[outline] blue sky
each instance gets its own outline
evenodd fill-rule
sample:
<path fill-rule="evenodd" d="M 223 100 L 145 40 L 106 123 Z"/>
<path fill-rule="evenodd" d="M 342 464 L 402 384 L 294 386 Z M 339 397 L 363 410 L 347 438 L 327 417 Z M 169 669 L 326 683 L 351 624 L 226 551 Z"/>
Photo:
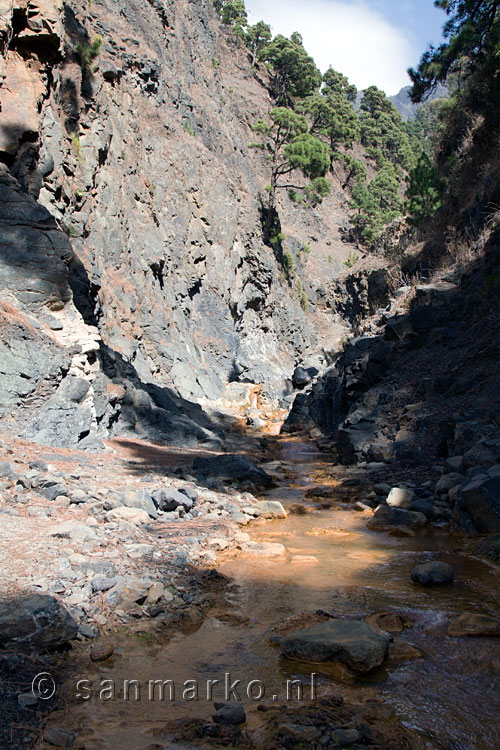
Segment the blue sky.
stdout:
<path fill-rule="evenodd" d="M 417 65 L 421 55 L 430 43 L 438 44 L 441 38 L 441 29 L 446 19 L 445 12 L 434 7 L 432 0 L 325 0 L 246 0 L 250 23 L 263 19 L 272 25 L 273 32 L 288 35 L 295 30 L 302 32 L 305 46 L 323 71 L 330 65 L 346 75 L 361 89 L 373 84 L 381 88 L 389 95 L 397 93 L 401 87 L 410 83 L 405 69 Z"/>

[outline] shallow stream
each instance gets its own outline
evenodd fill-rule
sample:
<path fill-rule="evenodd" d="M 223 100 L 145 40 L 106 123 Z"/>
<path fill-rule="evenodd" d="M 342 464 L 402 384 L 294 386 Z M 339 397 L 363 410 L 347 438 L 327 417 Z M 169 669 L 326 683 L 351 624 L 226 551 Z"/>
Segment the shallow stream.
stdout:
<path fill-rule="evenodd" d="M 500 576 L 494 568 L 460 553 L 461 541 L 438 529 L 407 539 L 366 530 L 366 516 L 349 509 L 329 509 L 253 525 L 247 529 L 254 540 L 278 542 L 286 546 L 286 554 L 271 559 L 227 554 L 218 569 L 233 580 L 227 592 L 227 621 L 209 615 L 200 626 L 155 643 L 118 637 L 113 659 L 87 668 L 75 664 L 74 676 L 90 678 L 94 689 L 100 680 L 113 680 L 118 687 L 126 680 L 137 680 L 141 687 L 141 699 L 101 701 L 95 698 L 70 707 L 64 718 L 59 711 L 52 723 L 75 730 L 88 749 L 113 748 L 136 750 L 149 746 L 156 729 L 172 719 L 188 716 L 210 718 L 214 700 L 224 699 L 224 682 L 239 680 L 236 690 L 247 710 L 249 726 L 257 726 L 263 715 L 255 707 L 261 702 L 286 699 L 287 680 L 300 679 L 304 686 L 304 700 L 310 696 L 312 683 L 317 694 L 334 689 L 354 700 L 378 694 L 391 703 L 404 724 L 418 732 L 430 747 L 442 750 L 492 750 L 500 747 L 500 638 L 452 638 L 445 635 L 449 619 L 465 612 L 500 613 Z M 386 667 L 354 685 L 336 681 L 319 665 L 312 666 L 282 661 L 277 647 L 269 643 L 269 630 L 292 615 L 323 610 L 339 617 L 361 617 L 377 612 L 394 611 L 405 615 L 413 624 L 396 639 L 418 647 L 424 657 L 403 661 L 390 659 Z M 279 499 L 285 506 L 304 501 L 303 489 L 325 481 L 329 460 L 310 444 L 284 438 L 278 458 L 290 469 L 285 484 L 267 494 L 270 499 Z M 456 584 L 439 589 L 422 589 L 410 583 L 410 571 L 417 562 L 437 557 L 454 565 Z M 175 681 L 175 700 L 151 701 L 146 693 L 149 680 Z M 183 696 L 183 682 L 196 680 L 199 700 L 188 701 L 192 691 Z M 208 680 L 219 680 L 207 701 Z M 252 701 L 246 694 L 250 682 L 250 693 L 260 700 Z"/>

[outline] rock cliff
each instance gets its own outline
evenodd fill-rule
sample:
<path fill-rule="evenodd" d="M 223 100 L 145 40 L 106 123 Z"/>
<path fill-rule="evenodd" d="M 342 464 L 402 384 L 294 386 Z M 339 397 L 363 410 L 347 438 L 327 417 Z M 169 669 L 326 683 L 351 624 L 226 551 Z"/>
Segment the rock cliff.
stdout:
<path fill-rule="evenodd" d="M 335 177 L 332 195 L 315 209 L 301 208 L 282 195 L 279 212 L 287 250 L 294 259 L 295 275 L 287 279 L 281 258 L 261 241 L 261 196 L 269 179 L 267 161 L 260 150 L 250 148 L 252 123 L 271 109 L 266 68 L 253 68 L 242 42 L 219 24 L 211 0 L 138 0 L 59 3 L 55 0 L 1 0 L 0 5 L 0 37 L 2 41 L 0 134 L 2 250 L 0 260 L 4 364 L 0 368 L 2 406 L 30 438 L 74 443 L 129 429 L 172 439 L 172 413 L 177 425 L 186 417 L 197 438 L 213 439 L 215 434 L 195 402 L 217 402 L 231 380 L 264 383 L 263 394 L 272 400 L 283 399 L 291 390 L 290 378 L 295 366 L 308 359 L 325 360 L 338 343 L 329 328 L 336 297 L 350 287 L 337 283 L 352 247 L 342 240 L 347 226 L 346 197 Z"/>

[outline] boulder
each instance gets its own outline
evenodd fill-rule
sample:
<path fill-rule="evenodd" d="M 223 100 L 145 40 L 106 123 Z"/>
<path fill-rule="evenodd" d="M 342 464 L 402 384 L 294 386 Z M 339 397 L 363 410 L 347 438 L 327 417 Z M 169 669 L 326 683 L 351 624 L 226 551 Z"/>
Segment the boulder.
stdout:
<path fill-rule="evenodd" d="M 303 388 L 307 385 L 319 374 L 319 370 L 315 367 L 305 368 L 299 365 L 295 370 L 292 376 L 292 382 L 295 388 Z"/>
<path fill-rule="evenodd" d="M 152 518 L 158 518 L 157 507 L 150 493 L 145 490 L 138 490 L 135 488 L 126 488 L 120 492 L 119 498 L 122 506 L 139 509 L 144 511 Z"/>
<path fill-rule="evenodd" d="M 136 525 L 140 525 L 144 523 L 149 523 L 150 519 L 149 514 L 145 511 L 141 509 L 124 506 L 121 506 L 106 513 L 106 519 L 111 522 L 127 522 Z"/>
<path fill-rule="evenodd" d="M 307 662 L 324 662 L 339 661 L 357 673 L 362 674 L 369 672 L 382 664 L 387 656 L 391 637 L 386 633 L 364 622 L 352 620 L 330 620 L 299 631 L 283 638 L 280 644 L 282 655 L 289 658 Z"/>
<path fill-rule="evenodd" d="M 433 520 L 437 518 L 442 515 L 442 510 L 429 499 L 419 497 L 412 503 L 408 509 L 415 513 L 423 513 L 426 518 Z"/>
<path fill-rule="evenodd" d="M 167 512 L 172 512 L 182 507 L 186 512 L 192 509 L 195 501 L 192 496 L 190 497 L 186 491 L 179 491 L 175 489 L 166 487 L 154 492 L 152 497 L 157 507 L 161 510 Z"/>
<path fill-rule="evenodd" d="M 261 501 L 250 507 L 254 510 L 254 513 L 260 517 L 267 518 L 286 518 L 287 513 L 280 501 Z"/>
<path fill-rule="evenodd" d="M 94 540 L 96 537 L 96 533 L 95 528 L 73 520 L 68 520 L 59 524 L 52 529 L 49 534 L 51 536 L 70 539 L 74 541 L 84 542 Z"/>
<path fill-rule="evenodd" d="M 223 454 L 221 455 L 207 458 L 203 457 L 196 457 L 193 463 L 193 472 L 198 475 L 205 478 L 216 478 L 227 480 L 249 481 L 258 486 L 269 488 L 274 487 L 274 482 L 271 476 L 248 459 L 242 456 L 235 454 Z"/>
<path fill-rule="evenodd" d="M 111 642 L 96 642 L 92 647 L 90 652 L 91 660 L 94 661 L 103 661 L 109 658 L 114 652 L 114 644 Z"/>
<path fill-rule="evenodd" d="M 500 636 L 500 619 L 485 615 L 474 613 L 465 613 L 452 621 L 449 625 L 447 635 L 457 637 L 464 636 Z"/>
<path fill-rule="evenodd" d="M 401 614 L 394 612 L 387 612 L 383 613 L 375 613 L 366 618 L 367 623 L 392 634 L 397 634 L 403 632 L 404 628 L 409 626 L 409 621 Z"/>
<path fill-rule="evenodd" d="M 114 607 L 126 611 L 134 608 L 137 604 L 141 604 L 145 602 L 151 589 L 155 582 L 149 579 L 137 578 L 133 576 L 126 575 L 117 577 L 116 584 L 104 595 L 105 601 Z"/>
<path fill-rule="evenodd" d="M 373 516 L 366 524 L 367 528 L 377 530 L 383 530 L 387 528 L 404 526 L 411 527 L 418 527 L 424 525 L 427 521 L 426 517 L 424 514 L 399 508 L 393 508 L 386 506 L 380 506 L 375 512 Z"/>
<path fill-rule="evenodd" d="M 0 603 L 0 642 L 3 647 L 12 648 L 46 650 L 59 647 L 76 637 L 78 630 L 78 625 L 68 611 L 53 597 L 48 595 L 32 594 L 15 600 L 11 600 Z"/>
<path fill-rule="evenodd" d="M 486 474 L 480 474 L 460 487 L 461 502 L 472 520 L 477 530 L 481 533 L 500 533 L 500 476 L 495 476 L 496 472 L 494 467 Z"/>
<path fill-rule="evenodd" d="M 214 705 L 216 712 L 212 716 L 215 723 L 227 725 L 236 725 L 245 723 L 246 719 L 246 713 L 242 704 L 237 702 L 215 702 Z"/>
<path fill-rule="evenodd" d="M 392 507 L 407 509 L 415 501 L 415 494 L 413 490 L 405 488 L 395 487 L 390 490 L 386 500 L 387 504 Z"/>
<path fill-rule="evenodd" d="M 411 578 L 413 582 L 418 583 L 424 586 L 438 586 L 452 583 L 454 579 L 454 572 L 452 566 L 446 563 L 438 561 L 433 561 L 416 565 L 411 572 Z"/>
<path fill-rule="evenodd" d="M 447 474 L 443 475 L 437 482 L 435 490 L 436 494 L 444 494 L 448 492 L 456 486 L 461 485 L 465 479 L 464 475 L 454 472 Z"/>

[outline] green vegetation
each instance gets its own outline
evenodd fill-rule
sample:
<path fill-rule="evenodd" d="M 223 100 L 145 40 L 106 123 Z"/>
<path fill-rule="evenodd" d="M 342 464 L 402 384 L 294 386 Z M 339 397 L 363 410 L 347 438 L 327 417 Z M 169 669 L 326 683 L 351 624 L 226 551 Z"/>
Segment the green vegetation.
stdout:
<path fill-rule="evenodd" d="M 81 235 L 80 231 L 70 225 L 63 222 L 60 222 L 59 227 L 60 225 L 60 228 L 67 236 L 71 238 L 80 237 Z"/>
<path fill-rule="evenodd" d="M 83 160 L 83 153 L 81 144 L 79 136 L 75 133 L 71 135 L 72 144 L 76 153 L 77 158 L 79 163 L 81 164 Z"/>
<path fill-rule="evenodd" d="M 253 64 L 265 63 L 271 77 L 271 91 L 275 106 L 266 118 L 258 120 L 252 129 L 261 136 L 261 143 L 250 142 L 248 148 L 263 150 L 270 165 L 270 182 L 266 189 L 265 212 L 263 224 L 265 242 L 272 241 L 280 231 L 275 198 L 280 189 L 286 189 L 291 201 L 300 206 L 315 206 L 331 191 L 328 172 L 333 172 L 342 182 L 342 187 L 350 193 L 351 220 L 359 240 L 367 246 L 372 245 L 389 223 L 402 218 L 405 209 L 411 213 L 411 219 L 416 225 L 433 214 L 439 206 L 441 183 L 437 183 L 420 154 L 431 156 L 439 123 L 441 102 L 422 108 L 413 122 L 403 123 L 399 112 L 382 91 L 373 85 L 364 91 L 359 113 L 355 109 L 358 90 L 339 72 L 330 67 L 323 76 L 305 48 L 300 34 L 296 31 L 288 38 L 280 34 L 272 38 L 270 26 L 263 21 L 249 27 L 244 0 L 214 0 L 214 5 L 223 23 L 242 39 L 249 50 Z M 408 199 L 403 200 L 409 178 Z M 297 172 L 305 179 L 296 179 Z"/>
<path fill-rule="evenodd" d="M 309 303 L 307 295 L 304 290 L 302 282 L 300 278 L 297 278 L 296 286 L 301 308 L 306 312 L 308 308 Z"/>
<path fill-rule="evenodd" d="M 359 255 L 352 251 L 344 262 L 344 264 L 348 269 L 352 268 L 356 265 L 359 260 Z"/>
<path fill-rule="evenodd" d="M 189 135 L 194 136 L 194 131 L 187 120 L 184 120 L 183 123 L 183 127 L 184 129 Z"/>
<path fill-rule="evenodd" d="M 435 130 L 428 138 L 431 146 L 425 148 L 430 162 L 421 161 L 418 172 L 413 173 L 408 194 L 408 201 L 414 222 L 418 224 L 435 214 L 437 221 L 463 227 L 461 231 L 468 232 L 471 227 L 475 237 L 482 228 L 490 230 L 489 210 L 498 204 L 498 182 L 496 175 L 500 149 L 498 134 L 500 127 L 500 110 L 498 97 L 500 74 L 500 0 L 437 0 L 435 4 L 444 10 L 448 18 L 443 30 L 444 42 L 437 48 L 431 47 L 424 54 L 417 68 L 409 71 L 413 84 L 411 98 L 416 103 L 422 102 L 441 84 L 445 84 L 450 98 L 423 105 L 421 131 Z M 474 216 L 463 208 L 475 205 Z"/>
<path fill-rule="evenodd" d="M 309 200 L 319 200 L 330 192 L 330 183 L 324 178 L 330 166 L 329 149 L 324 143 L 308 132 L 307 118 L 285 107 L 277 107 L 270 112 L 270 121 L 258 120 L 252 129 L 261 135 L 271 163 L 271 181 L 268 187 L 267 217 L 264 223 L 265 240 L 269 238 L 276 206 L 276 193 L 281 189 L 305 191 Z M 296 169 L 311 181 L 307 184 L 303 185 L 288 184 L 287 179 Z"/>
<path fill-rule="evenodd" d="M 406 196 L 407 200 L 406 209 L 412 224 L 419 227 L 432 218 L 441 205 L 442 192 L 444 187 L 443 180 L 438 177 L 437 170 L 426 153 L 422 152 L 416 165 L 409 175 L 409 185 Z"/>
<path fill-rule="evenodd" d="M 218 69 L 219 65 L 218 61 L 214 56 L 212 59 L 212 67 L 216 70 Z"/>
<path fill-rule="evenodd" d="M 102 48 L 103 38 L 97 34 L 91 42 L 83 42 L 77 45 L 76 49 L 81 59 L 82 64 L 86 69 L 90 71 L 93 62 L 100 54 Z"/>
<path fill-rule="evenodd" d="M 320 137 L 325 137 L 333 154 L 339 155 L 338 146 L 352 147 L 354 141 L 359 141 L 361 132 L 359 119 L 353 105 L 357 95 L 356 87 L 350 85 L 347 78 L 330 67 L 323 77 L 323 86 L 320 92 L 306 98 L 298 104 L 296 108 L 298 112 L 309 115 L 311 119 L 310 132 Z"/>
<path fill-rule="evenodd" d="M 310 96 L 318 89 L 322 81 L 321 73 L 316 66 L 312 57 L 307 54 L 299 34 L 295 33 L 289 39 L 281 35 L 276 36 L 273 41 L 263 47 L 259 54 L 258 59 L 268 64 L 272 72 L 272 80 L 273 94 L 276 104 L 283 106 L 293 106 L 297 100 Z"/>

